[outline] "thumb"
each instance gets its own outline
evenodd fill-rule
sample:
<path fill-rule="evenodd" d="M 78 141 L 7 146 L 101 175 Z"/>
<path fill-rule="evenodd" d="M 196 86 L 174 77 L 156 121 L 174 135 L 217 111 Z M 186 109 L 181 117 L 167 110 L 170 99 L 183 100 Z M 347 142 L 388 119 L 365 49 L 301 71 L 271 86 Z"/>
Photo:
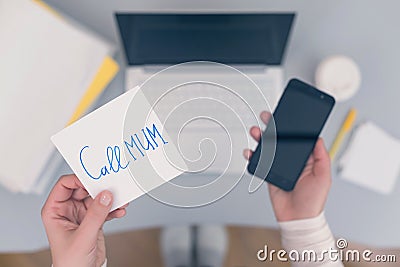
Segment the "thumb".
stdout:
<path fill-rule="evenodd" d="M 323 140 L 319 138 L 315 146 L 313 153 L 314 161 L 314 172 L 318 175 L 322 175 L 330 172 L 330 161 L 329 154 L 326 149 Z"/>
<path fill-rule="evenodd" d="M 98 194 L 88 209 L 86 215 L 83 220 L 76 232 L 77 236 L 81 243 L 84 247 L 89 246 L 95 241 L 97 240 L 99 231 L 102 227 L 110 211 L 112 205 L 113 197 L 111 191 L 103 191 Z"/>

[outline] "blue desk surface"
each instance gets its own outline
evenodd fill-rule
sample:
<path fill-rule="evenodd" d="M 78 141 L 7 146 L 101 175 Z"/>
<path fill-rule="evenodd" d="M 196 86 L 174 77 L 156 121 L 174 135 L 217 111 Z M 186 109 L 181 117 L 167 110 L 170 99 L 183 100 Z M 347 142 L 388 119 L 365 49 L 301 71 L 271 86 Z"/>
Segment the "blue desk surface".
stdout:
<path fill-rule="evenodd" d="M 372 1 L 353 0 L 323 1 L 314 0 L 302 1 L 293 1 L 251 0 L 247 1 L 229 0 L 214 1 L 154 0 L 140 1 L 72 0 L 68 1 L 56 0 L 45 1 L 116 43 L 118 39 L 113 13 L 117 11 L 250 11 L 297 11 L 298 15 L 286 57 L 285 66 L 287 79 L 294 76 L 312 82 L 315 70 L 319 62 L 327 56 L 335 54 L 350 55 L 360 66 L 363 77 L 361 90 L 356 96 L 347 102 L 338 104 L 323 135 L 329 146 L 350 106 L 359 109 L 359 120 L 372 120 L 395 136 L 400 138 L 400 124 L 395 121 L 400 113 L 400 84 L 398 75 L 400 58 L 400 36 L 398 32 L 400 3 L 394 0 Z M 400 237 L 397 233 L 400 222 L 400 183 L 397 183 L 394 192 L 387 196 L 380 195 L 349 183 L 341 179 L 334 166 L 334 181 L 326 208 L 327 217 L 335 235 L 351 240 L 377 246 L 400 246 Z M 106 232 L 112 232 L 153 226 L 192 223 L 223 223 L 266 226 L 276 226 L 267 192 L 265 187 L 250 196 L 247 192 L 248 179 L 244 179 L 228 196 L 213 204 L 205 207 L 192 209 L 183 209 L 166 206 L 144 196 L 130 205 L 127 218 L 106 224 Z M 31 250 L 47 246 L 47 240 L 40 220 L 40 209 L 47 196 L 13 194 L 0 187 L 0 208 L 1 212 L 0 229 L 0 251 Z M 124 91 L 124 73 L 121 71 L 102 96 L 97 105 L 105 103 Z M 62 174 L 71 172 L 65 162 L 54 176 L 54 181 Z M 122 66 L 124 61 L 119 52 L 116 57 Z"/>

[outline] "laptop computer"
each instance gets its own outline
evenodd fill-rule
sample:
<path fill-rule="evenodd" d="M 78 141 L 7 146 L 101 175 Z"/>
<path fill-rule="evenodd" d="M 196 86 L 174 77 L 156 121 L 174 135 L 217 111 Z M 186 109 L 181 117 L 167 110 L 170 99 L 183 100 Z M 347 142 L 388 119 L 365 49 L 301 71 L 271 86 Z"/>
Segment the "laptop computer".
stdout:
<path fill-rule="evenodd" d="M 191 103 L 183 108 L 173 120 L 169 120 L 170 128 L 179 129 L 185 121 L 191 121 L 178 137 L 181 151 L 189 161 L 199 163 L 192 169 L 239 173 L 246 169 L 246 162 L 242 157 L 242 149 L 249 146 L 242 135 L 246 135 L 250 126 L 260 122 L 255 118 L 254 113 L 258 116 L 259 112 L 269 108 L 260 100 L 260 93 L 266 98 L 272 112 L 283 90 L 283 71 L 282 64 L 295 14 L 291 13 L 257 13 L 249 14 L 231 13 L 213 14 L 193 13 L 164 14 L 144 13 L 117 13 L 116 18 L 127 63 L 125 77 L 127 90 L 144 83 L 149 77 L 169 66 L 192 61 L 212 61 L 232 66 L 252 79 L 262 92 L 243 84 L 239 95 L 245 96 L 246 100 L 251 105 L 252 113 L 245 105 L 241 105 L 234 101 L 229 104 L 234 113 L 229 112 L 220 102 L 233 98 L 224 92 L 206 84 L 197 84 L 178 92 L 163 104 L 157 114 L 169 113 L 183 103 Z M 225 71 L 221 68 L 191 64 L 190 75 L 206 80 L 216 80 L 240 86 L 244 78 Z M 162 87 L 163 82 L 159 82 L 160 86 L 143 87 L 144 92 L 149 98 L 160 96 L 166 88 Z M 217 120 L 224 121 L 223 127 L 214 121 L 204 120 L 190 120 L 208 112 L 208 114 L 223 116 Z M 177 80 L 183 74 L 171 72 L 163 77 L 170 83 Z M 188 102 L 187 100 L 204 96 L 219 100 L 215 102 L 195 101 Z M 238 127 L 237 117 L 243 121 L 243 127 Z M 226 143 L 236 139 L 240 140 L 230 145 Z M 199 149 L 192 149 L 194 143 L 198 143 Z M 210 158 L 203 162 L 201 157 Z"/>

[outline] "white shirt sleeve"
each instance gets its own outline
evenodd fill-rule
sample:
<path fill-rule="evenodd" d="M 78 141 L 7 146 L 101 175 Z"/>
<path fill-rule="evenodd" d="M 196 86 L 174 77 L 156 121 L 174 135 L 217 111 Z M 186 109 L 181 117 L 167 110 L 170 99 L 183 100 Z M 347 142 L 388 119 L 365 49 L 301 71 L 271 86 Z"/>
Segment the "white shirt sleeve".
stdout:
<path fill-rule="evenodd" d="M 316 217 L 308 219 L 298 220 L 283 222 L 278 222 L 281 230 L 282 243 L 283 247 L 288 254 L 288 259 L 300 259 L 297 261 L 292 261 L 292 267 L 301 267 L 305 266 L 312 267 L 321 266 L 328 267 L 343 267 L 343 263 L 338 259 L 339 253 L 329 255 L 329 251 L 337 250 L 336 243 L 325 218 L 324 212 Z M 316 258 L 312 259 L 314 255 L 310 255 L 311 261 L 308 255 L 315 253 Z M 290 257 L 289 253 L 293 256 L 294 257 Z M 301 258 L 303 254 L 305 257 Z"/>

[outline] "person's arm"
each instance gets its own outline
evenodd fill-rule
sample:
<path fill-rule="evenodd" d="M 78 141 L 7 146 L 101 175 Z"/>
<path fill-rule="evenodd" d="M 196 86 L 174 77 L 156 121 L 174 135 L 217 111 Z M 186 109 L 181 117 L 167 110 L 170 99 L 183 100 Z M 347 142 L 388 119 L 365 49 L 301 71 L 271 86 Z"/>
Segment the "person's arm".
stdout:
<path fill-rule="evenodd" d="M 107 267 L 107 259 L 105 259 L 105 261 L 101 267 Z M 52 267 L 54 267 L 53 264 Z"/>
<path fill-rule="evenodd" d="M 326 221 L 324 213 L 323 211 L 321 214 L 314 218 L 281 222 L 279 224 L 281 231 L 282 245 L 286 252 L 295 251 L 302 255 L 305 250 L 315 252 L 315 254 L 306 254 L 307 256 L 314 257 L 311 261 L 302 261 L 302 258 L 298 261 L 292 262 L 292 267 L 315 266 L 344 267 L 341 261 L 336 259 L 337 254 L 330 257 L 329 252 L 333 249 L 337 249 L 335 240 Z"/>
<path fill-rule="evenodd" d="M 327 250 L 335 248 L 334 240 L 325 219 L 323 212 L 325 204 L 331 185 L 331 171 L 329 155 L 321 138 L 319 139 L 294 189 L 289 192 L 283 190 L 271 184 L 268 184 L 269 194 L 276 218 L 281 228 L 282 240 L 285 249 L 295 249 L 301 251 L 314 248 L 318 250 Z M 294 263 L 293 266 L 343 266 L 341 262 L 333 263 L 329 261 L 325 263 L 306 262 L 300 265 L 297 265 L 302 263 Z M 261 129 L 257 127 L 252 127 L 249 134 L 258 142 L 261 138 Z M 265 124 L 267 124 L 272 114 L 266 112 L 262 112 L 260 117 Z M 253 152 L 247 148 L 244 152 L 245 158 L 250 159 Z"/>
<path fill-rule="evenodd" d="M 71 266 L 78 267 L 101 267 L 106 266 L 106 256 L 104 236 L 102 231 L 102 227 L 105 221 L 110 219 L 123 217 L 126 213 L 125 206 L 118 209 L 110 213 L 113 198 L 111 192 L 107 191 L 103 191 L 94 199 L 90 198 L 88 193 L 75 175 L 68 175 L 60 178 L 52 190 L 47 200 L 42 209 L 42 218 L 46 231 L 50 246 L 53 263 L 54 267 L 67 267 Z"/>

